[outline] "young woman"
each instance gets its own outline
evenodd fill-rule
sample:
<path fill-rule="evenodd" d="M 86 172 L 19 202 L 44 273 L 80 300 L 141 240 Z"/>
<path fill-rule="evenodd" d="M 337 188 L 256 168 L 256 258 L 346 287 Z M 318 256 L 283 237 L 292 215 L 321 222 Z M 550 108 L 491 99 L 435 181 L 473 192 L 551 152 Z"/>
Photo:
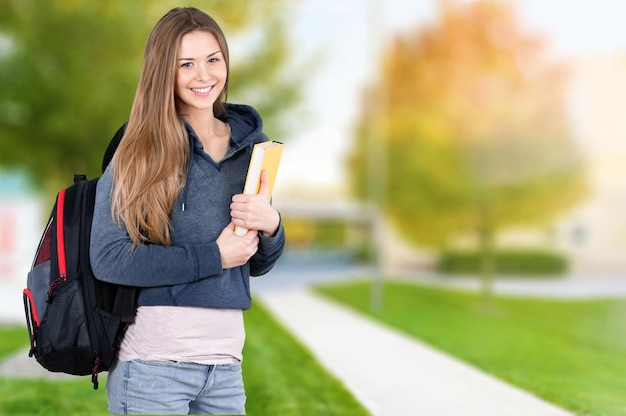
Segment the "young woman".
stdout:
<path fill-rule="evenodd" d="M 96 276 L 101 280 L 139 287 L 138 306 L 134 322 L 125 333 L 116 364 L 108 375 L 107 392 L 110 412 L 118 414 L 244 414 L 246 398 L 241 373 L 242 350 L 245 337 L 242 311 L 251 307 L 249 276 L 261 275 L 269 271 L 282 253 L 285 240 L 279 214 L 270 204 L 264 174 L 259 195 L 241 195 L 253 144 L 268 140 L 262 131 L 262 122 L 257 112 L 249 106 L 226 104 L 229 75 L 229 58 L 226 40 L 218 24 L 208 15 L 194 8 L 176 8 L 167 13 L 154 27 L 147 41 L 142 70 L 130 117 L 120 144 L 111 163 L 99 180 L 91 241 L 91 261 Z M 233 232 L 236 224 L 252 230 L 240 238 Z"/>

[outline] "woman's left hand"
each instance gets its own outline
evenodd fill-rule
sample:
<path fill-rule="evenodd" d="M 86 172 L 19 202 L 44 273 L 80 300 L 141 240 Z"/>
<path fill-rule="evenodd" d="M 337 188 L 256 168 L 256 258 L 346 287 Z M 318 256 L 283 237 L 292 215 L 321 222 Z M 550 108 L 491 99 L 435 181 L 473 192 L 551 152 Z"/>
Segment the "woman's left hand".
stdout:
<path fill-rule="evenodd" d="M 232 221 L 235 225 L 262 232 L 264 235 L 271 236 L 277 232 L 280 220 L 279 212 L 270 204 L 270 200 L 267 177 L 267 172 L 263 169 L 261 176 L 259 193 L 254 195 L 246 194 L 240 194 L 234 195 L 230 206 Z"/>

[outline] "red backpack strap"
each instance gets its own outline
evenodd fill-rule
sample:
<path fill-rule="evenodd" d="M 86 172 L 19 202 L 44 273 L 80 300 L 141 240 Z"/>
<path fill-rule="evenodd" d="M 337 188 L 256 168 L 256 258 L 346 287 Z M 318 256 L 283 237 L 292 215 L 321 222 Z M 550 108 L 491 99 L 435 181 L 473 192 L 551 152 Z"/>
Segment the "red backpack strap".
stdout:
<path fill-rule="evenodd" d="M 63 278 L 67 276 L 67 267 L 65 245 L 64 220 L 65 188 L 58 193 L 57 199 L 56 220 L 56 228 L 57 248 L 59 275 Z"/>

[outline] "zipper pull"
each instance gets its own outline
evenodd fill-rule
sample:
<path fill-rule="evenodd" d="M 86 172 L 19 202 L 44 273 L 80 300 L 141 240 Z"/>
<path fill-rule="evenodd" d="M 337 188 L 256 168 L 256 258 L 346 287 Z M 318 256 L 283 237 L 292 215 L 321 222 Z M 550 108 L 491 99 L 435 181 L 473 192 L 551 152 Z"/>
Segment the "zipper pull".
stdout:
<path fill-rule="evenodd" d="M 65 274 L 62 274 L 59 278 L 55 279 L 51 284 L 46 296 L 46 300 L 47 304 L 52 302 L 53 294 L 55 290 L 58 286 L 68 280 Z"/>

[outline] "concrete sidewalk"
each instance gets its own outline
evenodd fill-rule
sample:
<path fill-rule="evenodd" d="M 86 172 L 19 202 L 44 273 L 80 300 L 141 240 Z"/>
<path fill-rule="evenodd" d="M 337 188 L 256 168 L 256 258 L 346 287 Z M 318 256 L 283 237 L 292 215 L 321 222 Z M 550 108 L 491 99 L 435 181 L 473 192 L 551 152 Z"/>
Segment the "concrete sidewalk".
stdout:
<path fill-rule="evenodd" d="M 563 416 L 571 414 L 526 392 L 499 380 L 475 368 L 403 334 L 311 293 L 305 288 L 291 288 L 284 290 L 260 291 L 255 295 L 288 330 L 305 345 L 326 369 L 337 377 L 373 415 L 406 416 L 422 415 L 433 416 L 517 416 Z"/>

